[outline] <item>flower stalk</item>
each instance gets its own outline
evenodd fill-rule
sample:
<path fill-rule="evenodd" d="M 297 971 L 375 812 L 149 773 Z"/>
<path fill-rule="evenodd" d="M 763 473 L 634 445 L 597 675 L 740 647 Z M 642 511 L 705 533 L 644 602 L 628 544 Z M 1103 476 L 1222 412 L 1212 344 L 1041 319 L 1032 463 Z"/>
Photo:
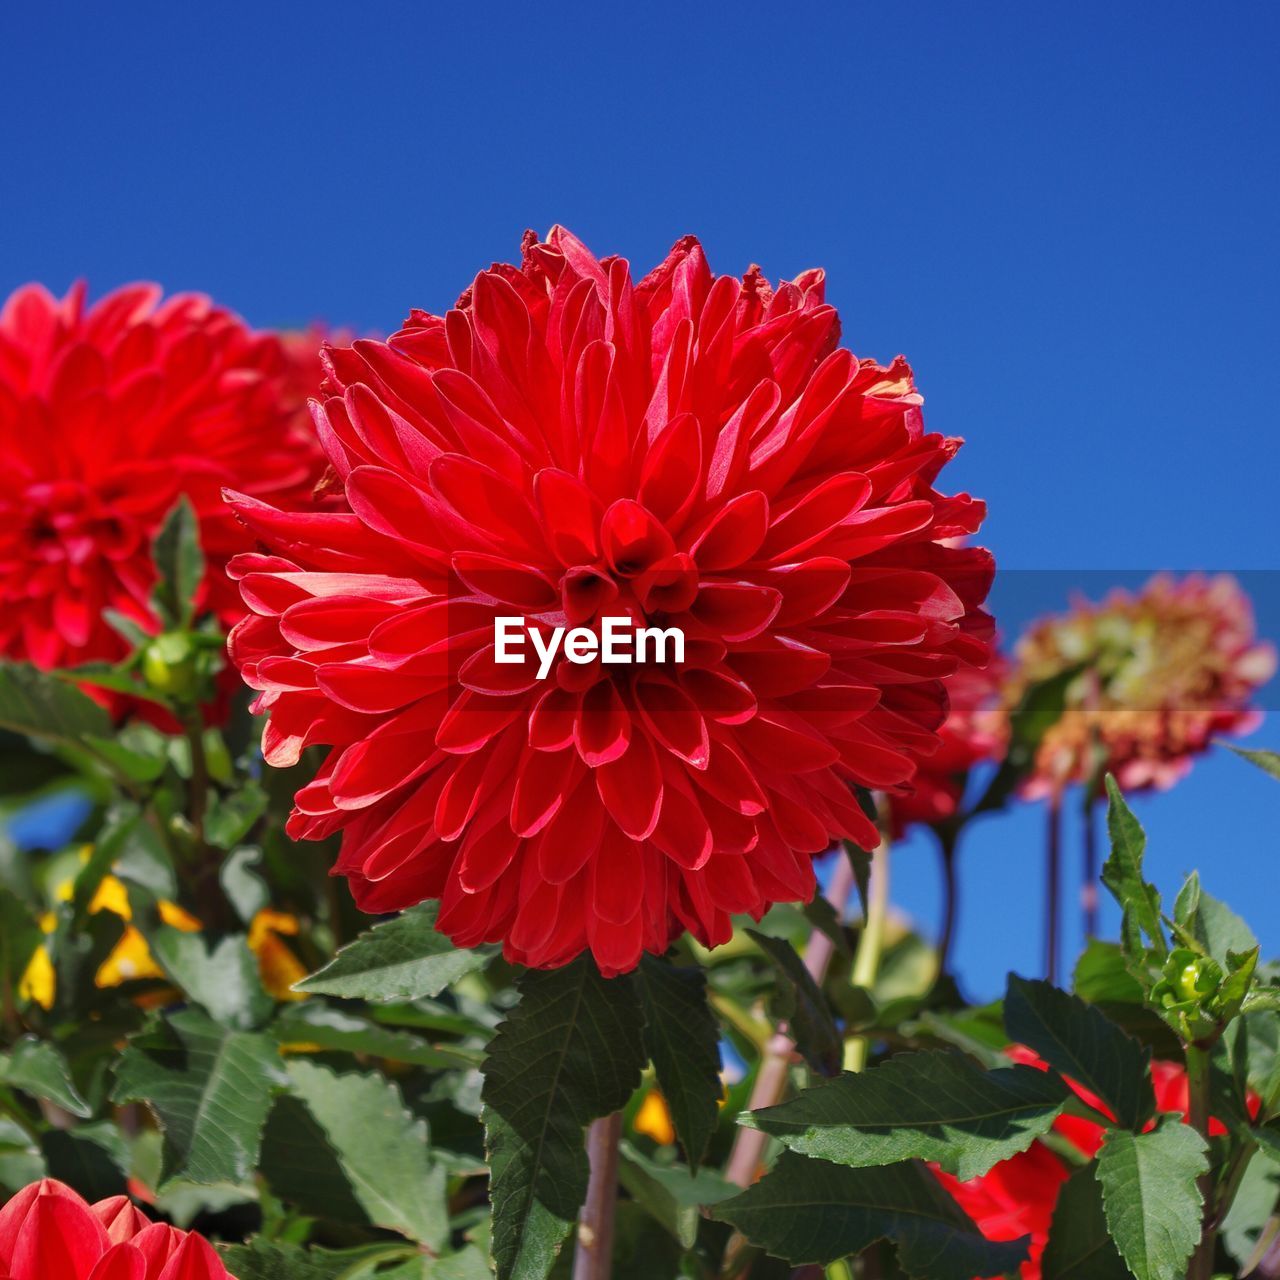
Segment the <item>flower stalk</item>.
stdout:
<path fill-rule="evenodd" d="M 594 1120 L 587 1132 L 586 1145 L 590 1166 L 590 1174 L 587 1195 L 579 1216 L 573 1274 L 573 1280 L 608 1280 L 611 1274 L 618 1178 L 619 1146 L 622 1129 L 621 1112 Z"/>
<path fill-rule="evenodd" d="M 889 867 L 890 843 L 887 823 L 882 826 L 881 842 L 871 860 L 867 908 L 862 934 L 856 951 L 851 979 L 853 985 L 869 990 L 873 987 L 883 952 L 889 904 L 890 874 Z M 862 1035 L 847 1039 L 844 1055 L 844 1070 L 858 1073 L 865 1068 L 869 1047 L 868 1039 Z"/>
<path fill-rule="evenodd" d="M 1193 1044 L 1186 1047 L 1189 1122 L 1208 1144 L 1210 1135 L 1210 1066 L 1208 1050 Z M 1189 1263 L 1187 1280 L 1212 1280 L 1217 1229 L 1213 1174 L 1207 1171 L 1196 1180 L 1202 1199 L 1203 1228 L 1200 1241 Z"/>

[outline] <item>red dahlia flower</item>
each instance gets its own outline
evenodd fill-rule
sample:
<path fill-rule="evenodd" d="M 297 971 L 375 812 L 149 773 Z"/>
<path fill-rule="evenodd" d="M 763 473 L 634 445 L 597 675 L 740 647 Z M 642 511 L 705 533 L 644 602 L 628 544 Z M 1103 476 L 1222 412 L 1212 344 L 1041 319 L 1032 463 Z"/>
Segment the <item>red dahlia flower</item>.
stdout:
<path fill-rule="evenodd" d="M 992 571 L 987 552 L 942 544 L 980 524 L 982 503 L 937 493 L 933 482 L 960 442 L 925 433 L 909 367 L 861 362 L 838 345 L 839 322 L 816 271 L 772 289 L 755 268 L 742 279 L 713 276 L 696 239 L 683 239 L 660 267 L 636 284 L 624 259 L 599 259 L 559 228 L 543 243 L 527 235 L 522 264 L 486 270 L 444 318 L 416 311 L 391 339 L 334 350 L 316 427 L 344 492 L 343 510 L 288 515 L 242 494 L 230 495 L 237 513 L 270 551 L 233 562 L 251 615 L 234 631 L 230 651 L 270 717 L 263 745 L 269 763 L 291 764 L 310 743 L 332 748 L 316 779 L 299 793 L 289 829 L 297 839 L 344 833 L 338 871 L 350 877 L 358 904 L 374 913 L 440 898 L 439 927 L 462 946 L 502 940 L 510 960 L 550 968 L 590 949 L 604 973 L 625 971 L 687 929 L 708 945 L 730 937 L 730 915 L 812 895 L 812 857 L 840 836 L 870 847 L 877 838 L 850 787 L 900 788 L 934 746 L 947 708 L 942 681 L 961 666 L 986 662 L 990 627 L 980 608 Z M 556 657 L 542 679 L 538 661 L 498 662 L 494 619 L 520 616 L 546 645 L 557 626 L 602 630 L 605 617 L 682 631 L 684 657 L 620 667 Z"/>
<path fill-rule="evenodd" d="M 252 544 L 219 498 L 228 482 L 258 496 L 303 501 L 322 462 L 314 436 L 281 402 L 287 361 L 276 337 L 253 333 L 236 316 L 199 295 L 176 295 L 164 301 L 155 285 L 129 285 L 87 308 L 82 285 L 59 301 L 37 284 L 16 290 L 0 314 L 0 656 L 29 660 L 44 669 L 123 657 L 125 644 L 103 617 L 112 608 L 154 631 L 149 598 L 154 579 L 150 541 L 181 493 L 186 493 L 198 515 L 209 568 L 200 602 L 230 623 L 243 612 L 224 571 L 228 557 Z"/>
<path fill-rule="evenodd" d="M 123 1196 L 90 1206 L 69 1187 L 49 1179 L 27 1186 L 0 1208 L 0 1275 L 7 1280 L 233 1280 L 210 1244 L 199 1235 L 149 1221 Z"/>
<path fill-rule="evenodd" d="M 1063 717 L 1043 736 L 1027 793 L 1040 796 L 1098 775 L 1099 767 L 1114 774 L 1122 789 L 1167 788 L 1188 772 L 1195 756 L 1206 751 L 1216 736 L 1249 732 L 1260 720 L 1250 698 L 1275 672 L 1275 649 L 1257 640 L 1250 601 L 1233 577 L 1192 575 L 1179 581 L 1160 574 L 1135 593 L 1115 590 L 1100 604 L 1079 600 L 1067 615 L 1042 619 L 1016 645 L 1016 666 L 1006 694 L 1015 703 L 1027 686 L 1080 667 L 1068 689 Z"/>

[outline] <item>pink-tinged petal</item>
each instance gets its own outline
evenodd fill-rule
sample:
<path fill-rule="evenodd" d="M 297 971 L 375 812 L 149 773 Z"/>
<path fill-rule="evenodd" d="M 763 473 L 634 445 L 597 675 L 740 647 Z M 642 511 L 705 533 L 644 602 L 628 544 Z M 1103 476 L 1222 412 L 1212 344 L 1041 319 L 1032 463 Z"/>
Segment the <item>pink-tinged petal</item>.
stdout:
<path fill-rule="evenodd" d="M 748 640 L 762 633 L 778 613 L 782 599 L 780 593 L 769 587 L 746 584 L 713 582 L 703 585 L 691 610 L 692 615 L 703 625 L 730 643 Z"/>
<path fill-rule="evenodd" d="M 87 1280 L 146 1280 L 147 1268 L 146 1260 L 141 1252 L 130 1243 L 119 1243 L 114 1245 L 103 1255 L 90 1274 Z"/>
<path fill-rule="evenodd" d="M 130 1240 L 137 1234 L 151 1225 L 150 1220 L 145 1217 L 128 1197 L 121 1195 L 97 1202 L 91 1206 L 92 1211 L 107 1231 L 109 1240 L 114 1244 Z"/>
<path fill-rule="evenodd" d="M 597 768 L 618 759 L 626 751 L 632 736 L 631 719 L 612 681 L 605 679 L 595 684 L 583 695 L 574 725 L 574 741 L 583 760 L 590 767 Z"/>
<path fill-rule="evenodd" d="M 456 552 L 452 558 L 452 568 L 467 586 L 478 595 L 515 607 L 526 613 L 539 613 L 556 608 L 560 600 L 560 593 L 555 582 L 539 570 L 502 557 L 475 552 Z"/>
<path fill-rule="evenodd" d="M 636 578 L 657 562 L 673 554 L 675 547 L 671 535 L 655 516 L 638 503 L 630 500 L 619 500 L 608 509 L 603 517 L 601 537 L 604 554 L 611 569 L 622 578 Z"/>
<path fill-rule="evenodd" d="M 193 1232 L 187 1235 L 165 1267 L 160 1273 L 156 1280 L 226 1280 L 227 1272 L 218 1255 L 207 1241 Z"/>
<path fill-rule="evenodd" d="M 710 750 L 707 726 L 698 704 L 674 681 L 660 677 L 638 680 L 635 687 L 636 704 L 646 726 L 661 745 L 696 769 L 706 768 Z"/>
<path fill-rule="evenodd" d="M 510 818 L 512 829 L 523 837 L 531 837 L 546 826 L 559 810 L 566 796 L 575 787 L 582 770 L 575 752 L 567 748 L 558 752 L 542 752 L 528 746 L 524 752 L 518 769 L 512 800 Z"/>
<path fill-rule="evenodd" d="M 10 1280 L 79 1280 L 90 1275 L 94 1266 L 109 1246 L 106 1230 L 82 1200 L 60 1194 L 40 1194 L 34 1200 L 17 1233 L 9 1263 Z"/>
<path fill-rule="evenodd" d="M 700 570 L 707 572 L 721 571 L 738 567 L 752 558 L 763 542 L 769 526 L 769 502 L 762 492 L 754 490 L 737 496 L 717 511 L 692 546 L 691 553 Z"/>
<path fill-rule="evenodd" d="M 597 499 L 581 481 L 563 471 L 549 468 L 538 473 L 534 479 L 534 491 L 537 497 L 550 546 L 565 566 L 589 563 L 600 555 L 599 532 L 602 509 Z"/>
<path fill-rule="evenodd" d="M 601 800 L 612 819 L 631 839 L 638 841 L 646 839 L 657 824 L 663 796 L 662 773 L 653 747 L 645 733 L 633 733 L 627 753 L 596 767 L 595 776 Z"/>

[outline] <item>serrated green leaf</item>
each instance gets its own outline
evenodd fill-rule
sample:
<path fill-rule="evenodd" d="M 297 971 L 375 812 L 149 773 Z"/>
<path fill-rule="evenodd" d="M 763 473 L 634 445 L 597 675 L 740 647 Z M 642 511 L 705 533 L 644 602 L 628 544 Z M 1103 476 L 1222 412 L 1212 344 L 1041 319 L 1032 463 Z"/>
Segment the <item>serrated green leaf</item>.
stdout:
<path fill-rule="evenodd" d="M 1011 974 L 1004 1004 L 1005 1027 L 1012 1040 L 1030 1047 L 1057 1071 L 1091 1091 L 1108 1105 L 1120 1124 L 1139 1129 L 1156 1111 L 1151 1081 L 1149 1052 L 1117 1027 L 1099 1009 L 1040 980 L 1028 981 Z"/>
<path fill-rule="evenodd" d="M 1146 839 L 1143 829 L 1125 801 L 1113 777 L 1108 774 L 1105 781 L 1109 799 L 1107 821 L 1112 851 L 1102 869 L 1102 880 L 1136 928 L 1143 934 L 1161 959 L 1167 952 L 1167 944 L 1162 924 L 1159 893 L 1144 878 L 1143 867 Z"/>
<path fill-rule="evenodd" d="M 152 556 L 159 576 L 152 596 L 157 609 L 172 626 L 188 626 L 193 618 L 195 597 L 204 574 L 205 564 L 199 537 L 199 523 L 190 501 L 184 493 L 167 515 L 152 544 Z"/>
<path fill-rule="evenodd" d="M 58 675 L 42 672 L 27 664 L 0 662 L 0 727 L 26 736 L 75 743 L 92 736 L 107 736 L 110 732 L 110 720 L 105 710 L 86 695 Z"/>
<path fill-rule="evenodd" d="M 826 1264 L 859 1252 L 875 1241 L 886 1237 L 896 1244 L 899 1266 L 913 1280 L 961 1280 L 1002 1275 L 1016 1269 L 1027 1256 L 1027 1241 L 988 1242 L 935 1178 L 917 1163 L 907 1162 L 874 1169 L 853 1169 L 784 1152 L 772 1170 L 760 1181 L 740 1195 L 713 1208 L 713 1216 L 736 1227 L 747 1239 L 793 1265 Z"/>
<path fill-rule="evenodd" d="M 275 1043 L 265 1035 L 233 1030 L 219 1025 L 197 1010 L 185 1010 L 162 1018 L 149 1029 L 132 1038 L 117 1065 L 113 1102 L 143 1102 L 154 1112 L 163 1132 L 163 1179 L 181 1178 L 201 1184 L 224 1183 L 239 1185 L 247 1180 L 256 1166 L 262 1131 L 274 1095 L 289 1084 Z"/>
<path fill-rule="evenodd" d="M 644 1061 L 639 1001 L 631 978 L 604 979 L 585 955 L 556 971 L 525 971 L 518 983 L 521 999 L 494 1035 L 484 1067 L 483 1114 L 491 1173 L 490 1194 L 493 1207 L 492 1249 L 500 1280 L 541 1280 L 549 1271 L 585 1195 L 589 1171 L 582 1135 L 586 1124 L 621 1108 L 638 1085 Z"/>
<path fill-rule="evenodd" d="M 984 1174 L 995 1164 L 1026 1149 L 1036 1137 L 1048 1131 L 1072 1093 L 1057 1075 L 1019 1064 L 985 1071 L 958 1053 L 913 1053 L 898 1055 L 869 1070 L 845 1074 L 781 1104 L 750 1113 L 753 1124 L 797 1152 L 859 1169 L 914 1159 L 932 1161 L 964 1182 Z"/>
<path fill-rule="evenodd" d="M 342 948 L 329 964 L 297 985 L 296 990 L 381 1002 L 435 997 L 457 980 L 485 964 L 494 952 L 491 948 L 459 949 L 434 928 L 439 904 L 427 902 L 379 924 Z"/>
<path fill-rule="evenodd" d="M 737 1194 L 741 1189 L 708 1169 L 695 1176 L 687 1166 L 661 1166 L 624 1141 L 620 1145 L 619 1181 L 628 1194 L 659 1222 L 687 1249 L 694 1247 L 701 1218 L 700 1207 L 718 1203 Z"/>
<path fill-rule="evenodd" d="M 1142 1004 L 1144 999 L 1143 988 L 1128 969 L 1122 948 L 1117 944 L 1091 938 L 1077 962 L 1073 975 L 1072 987 L 1080 998 L 1091 1004 Z"/>
<path fill-rule="evenodd" d="M 62 1054 L 51 1042 L 38 1040 L 35 1036 L 24 1036 L 16 1042 L 9 1053 L 0 1055 L 0 1082 L 56 1104 L 74 1115 L 85 1118 L 92 1114 L 92 1109 L 77 1089 Z"/>
<path fill-rule="evenodd" d="M 718 1105 L 721 1097 L 719 1027 L 707 999 L 705 974 L 700 968 L 678 968 L 657 956 L 646 955 L 635 975 L 645 1020 L 644 1047 L 654 1066 L 657 1080 L 690 1167 L 696 1170 L 705 1155 L 718 1121 Z"/>
<path fill-rule="evenodd" d="M 787 1030 L 800 1053 L 814 1070 L 831 1077 L 839 1071 L 843 1054 L 843 1040 L 835 1024 L 828 1002 L 790 943 L 783 939 L 769 937 L 756 930 L 746 929 L 747 933 L 765 953 L 783 980 L 777 987 L 776 1013 L 787 1021 Z"/>
<path fill-rule="evenodd" d="M 1275 778 L 1280 779 L 1280 753 L 1266 750 L 1248 749 L 1235 746 L 1231 744 L 1225 744 L 1236 754 Z"/>
<path fill-rule="evenodd" d="M 404 1251 L 398 1246 L 389 1247 L 383 1243 L 336 1251 L 303 1248 L 295 1244 L 272 1241 L 259 1236 L 242 1245 L 223 1246 L 220 1251 L 225 1267 L 240 1280 L 362 1280 L 375 1274 L 373 1270 L 381 1260 L 395 1258 Z"/>
<path fill-rule="evenodd" d="M 1202 1199 L 1196 1179 L 1208 1170 L 1207 1145 L 1197 1132 L 1175 1116 L 1165 1116 L 1157 1129 L 1139 1135 L 1123 1130 L 1110 1131 L 1098 1156 L 1097 1177 L 1102 1189 L 1103 1206 L 1110 1234 L 1136 1280 L 1182 1280 L 1187 1261 L 1200 1239 Z"/>
<path fill-rule="evenodd" d="M 270 1016 L 275 1004 L 262 985 L 257 960 L 249 949 L 246 936 L 237 934 L 222 938 L 209 951 L 203 933 L 183 931 L 166 925 L 146 926 L 143 930 L 155 960 L 193 1002 L 203 1007 L 214 1020 L 231 1028 L 248 1029 L 260 1027 Z"/>
<path fill-rule="evenodd" d="M 396 1231 L 438 1252 L 448 1235 L 448 1218 L 445 1202 L 445 1172 L 432 1164 L 426 1122 L 409 1112 L 395 1083 L 377 1074 L 349 1073 L 339 1075 L 325 1067 L 297 1059 L 287 1067 L 293 1093 L 302 1100 L 325 1133 L 358 1200 L 375 1225 Z"/>
<path fill-rule="evenodd" d="M 1130 1274 L 1109 1235 L 1102 1202 L 1101 1189 L 1091 1165 L 1076 1170 L 1060 1191 L 1053 1214 L 1048 1243 L 1041 1261 L 1042 1280 L 1129 1280 Z"/>

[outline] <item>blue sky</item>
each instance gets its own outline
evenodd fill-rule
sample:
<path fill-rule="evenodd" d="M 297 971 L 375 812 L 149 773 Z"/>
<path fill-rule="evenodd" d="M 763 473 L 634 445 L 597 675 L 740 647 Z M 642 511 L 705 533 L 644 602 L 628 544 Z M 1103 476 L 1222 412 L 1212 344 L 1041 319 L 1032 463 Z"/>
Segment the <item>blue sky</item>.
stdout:
<path fill-rule="evenodd" d="M 599 252 L 621 252 L 644 270 L 683 232 L 700 234 L 717 269 L 739 271 L 757 261 L 774 277 L 823 264 L 853 350 L 882 358 L 904 351 L 918 370 L 931 427 L 968 437 L 952 481 L 990 501 L 986 539 L 1004 568 L 1064 573 L 1012 576 L 995 594 L 1009 632 L 1033 609 L 1057 605 L 1080 572 L 1192 568 L 1276 569 L 1275 483 L 1280 109 L 1280 11 L 1258 2 L 1210 9 L 1200 4 L 842 4 L 435 6 L 396 0 L 362 6 L 314 0 L 307 4 L 6 6 L 0 18 L 0 79 L 10 112 L 0 143 L 0 292 L 33 277 L 60 289 L 82 274 L 96 293 L 137 276 L 209 291 L 262 326 L 322 317 L 366 331 L 393 328 L 410 307 L 445 308 L 480 267 L 514 253 L 522 229 L 566 222 Z M 1141 802 L 1157 875 L 1172 892 L 1179 873 L 1199 864 L 1209 887 L 1247 911 L 1261 883 L 1274 884 L 1275 784 L 1234 759 L 1209 758 L 1172 794 Z M 983 825 L 964 852 L 966 899 L 957 957 L 975 992 L 994 991 L 1006 964 L 1036 971 L 1041 812 L 1035 809 Z M 913 845 L 896 860 L 900 901 L 929 921 L 935 908 L 932 859 Z M 1273 636 L 1280 632 L 1280 586 L 1265 571 L 1249 577 Z M 1280 953 L 1280 920 L 1255 919 L 1270 951 Z M 1255 740 L 1280 745 L 1280 725 Z"/>

